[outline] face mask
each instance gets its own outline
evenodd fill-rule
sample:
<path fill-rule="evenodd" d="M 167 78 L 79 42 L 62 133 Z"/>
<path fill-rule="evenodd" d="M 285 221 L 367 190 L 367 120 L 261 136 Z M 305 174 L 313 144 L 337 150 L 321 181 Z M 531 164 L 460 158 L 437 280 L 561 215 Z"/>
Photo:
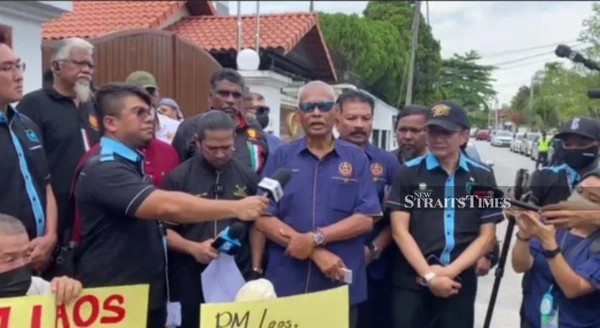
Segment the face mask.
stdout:
<path fill-rule="evenodd" d="M 263 129 L 264 129 L 268 126 L 269 122 L 269 118 L 268 114 L 264 113 L 266 114 L 257 115 L 256 118 L 262 128 Z"/>
<path fill-rule="evenodd" d="M 564 149 L 564 156 L 566 164 L 570 167 L 576 170 L 581 169 L 587 167 L 593 163 L 596 159 L 598 155 L 598 145 L 593 145 L 589 147 L 584 149 Z"/>
<path fill-rule="evenodd" d="M 0 298 L 18 297 L 25 296 L 30 287 L 31 283 L 32 273 L 32 269 L 30 265 L 26 265 L 21 267 L 20 267 L 0 274 Z"/>

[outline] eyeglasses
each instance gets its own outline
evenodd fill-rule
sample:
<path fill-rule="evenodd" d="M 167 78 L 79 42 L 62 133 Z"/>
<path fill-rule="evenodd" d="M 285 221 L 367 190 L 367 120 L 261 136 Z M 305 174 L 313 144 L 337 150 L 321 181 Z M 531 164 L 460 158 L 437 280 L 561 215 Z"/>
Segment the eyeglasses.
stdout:
<path fill-rule="evenodd" d="M 216 93 L 219 97 L 224 98 L 229 98 L 230 96 L 236 100 L 241 98 L 243 93 L 235 91 L 217 90 Z"/>
<path fill-rule="evenodd" d="M 304 103 L 300 103 L 299 105 L 299 109 L 304 113 L 311 113 L 318 107 L 320 112 L 327 112 L 331 111 L 334 107 L 334 102 L 308 102 Z"/>
<path fill-rule="evenodd" d="M 8 63 L 1 66 L 0 67 L 0 71 L 3 72 L 13 72 L 11 73 L 18 72 L 25 72 L 26 68 L 26 64 L 24 63 Z"/>

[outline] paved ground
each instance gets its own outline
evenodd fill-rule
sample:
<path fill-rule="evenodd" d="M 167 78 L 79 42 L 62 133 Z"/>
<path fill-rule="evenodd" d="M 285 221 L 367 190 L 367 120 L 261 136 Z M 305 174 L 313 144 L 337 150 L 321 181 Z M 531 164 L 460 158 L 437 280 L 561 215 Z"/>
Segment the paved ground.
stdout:
<path fill-rule="evenodd" d="M 512 328 L 519 327 L 519 315 L 518 313 L 521 301 L 521 275 L 513 272 L 510 266 L 510 256 L 505 267 L 505 272 L 500 287 L 492 321 L 491 328 Z M 513 186 L 516 172 L 520 168 L 524 168 L 529 169 L 531 173 L 534 168 L 534 162 L 527 157 L 510 152 L 508 148 L 504 148 L 492 147 L 489 142 L 477 141 L 475 143 L 483 160 L 492 160 L 494 163 L 494 169 L 497 182 L 499 186 Z M 494 272 L 490 272 L 486 277 L 480 278 L 479 282 L 477 299 L 476 304 L 476 327 L 479 328 L 483 326 L 484 321 L 495 277 Z M 505 237 L 507 223 L 505 221 L 497 227 L 497 233 L 498 239 L 502 241 Z M 515 239 L 513 235 L 512 244 L 514 245 Z"/>

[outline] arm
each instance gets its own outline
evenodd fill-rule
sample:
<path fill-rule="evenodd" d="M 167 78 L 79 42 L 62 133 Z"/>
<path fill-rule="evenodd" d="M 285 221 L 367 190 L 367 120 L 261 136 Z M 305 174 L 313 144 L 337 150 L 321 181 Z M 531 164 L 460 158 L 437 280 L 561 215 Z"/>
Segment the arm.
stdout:
<path fill-rule="evenodd" d="M 422 277 L 431 272 L 430 267 L 423 255 L 415 240 L 409 231 L 409 223 L 411 214 L 403 211 L 395 211 L 391 213 L 392 234 L 393 238 L 410 265 L 417 272 L 418 276 Z"/>
<path fill-rule="evenodd" d="M 288 237 L 281 233 L 281 231 L 285 231 L 287 236 L 288 235 L 298 234 L 298 232 L 291 228 L 291 227 L 284 223 L 276 217 L 272 216 L 263 216 L 255 222 L 256 229 L 263 233 L 268 239 L 278 244 L 283 247 L 287 247 L 290 241 Z"/>
<path fill-rule="evenodd" d="M 516 273 L 524 273 L 528 271 L 533 267 L 534 259 L 530 251 L 530 247 L 529 242 L 522 241 L 517 239 L 512 251 L 511 256 L 511 262 L 513 269 Z"/>
<path fill-rule="evenodd" d="M 57 225 L 58 219 L 57 206 L 56 201 L 51 185 L 47 183 L 46 190 L 47 203 L 46 210 L 46 227 L 45 236 L 52 237 L 55 241 L 57 237 Z"/>
<path fill-rule="evenodd" d="M 392 230 L 390 227 L 386 227 L 385 229 L 381 231 L 373 241 L 372 243 L 382 252 L 389 247 L 392 243 Z"/>
<path fill-rule="evenodd" d="M 478 259 L 485 255 L 495 239 L 495 223 L 487 223 L 482 225 L 481 224 L 479 236 L 469 245 L 465 251 L 461 253 L 457 259 L 450 264 L 447 268 L 451 276 L 453 277 L 457 276 L 466 269 L 474 265 Z"/>
<path fill-rule="evenodd" d="M 250 237 L 249 235 L 252 263 L 253 269 L 262 269 L 263 265 L 263 257 L 265 249 L 266 241 L 266 236 L 259 231 L 255 225 L 253 225 L 250 231 Z"/>
<path fill-rule="evenodd" d="M 192 248 L 191 245 L 192 242 L 182 237 L 179 233 L 169 227 L 167 230 L 167 240 L 168 248 L 173 251 L 194 256 L 190 253 Z"/>
<path fill-rule="evenodd" d="M 329 244 L 354 238 L 371 231 L 373 226 L 373 221 L 371 217 L 361 214 L 354 214 L 349 217 L 331 225 L 320 229 L 324 236 L 325 241 Z"/>

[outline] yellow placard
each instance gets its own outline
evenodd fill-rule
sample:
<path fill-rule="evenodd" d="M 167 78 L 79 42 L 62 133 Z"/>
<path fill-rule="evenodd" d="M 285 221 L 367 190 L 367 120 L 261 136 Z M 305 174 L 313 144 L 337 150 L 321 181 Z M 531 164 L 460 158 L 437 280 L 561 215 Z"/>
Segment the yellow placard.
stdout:
<path fill-rule="evenodd" d="M 65 306 L 56 307 L 54 296 L 37 296 L 0 299 L 0 328 L 21 328 L 25 327 L 38 328 L 124 327 L 146 327 L 149 285 L 130 286 L 84 289 L 79 297 Z"/>
<path fill-rule="evenodd" d="M 348 287 L 345 286 L 326 291 L 262 301 L 219 304 L 202 304 L 201 309 L 201 328 L 207 328 L 336 328 L 347 328 L 349 324 L 349 300 Z"/>

